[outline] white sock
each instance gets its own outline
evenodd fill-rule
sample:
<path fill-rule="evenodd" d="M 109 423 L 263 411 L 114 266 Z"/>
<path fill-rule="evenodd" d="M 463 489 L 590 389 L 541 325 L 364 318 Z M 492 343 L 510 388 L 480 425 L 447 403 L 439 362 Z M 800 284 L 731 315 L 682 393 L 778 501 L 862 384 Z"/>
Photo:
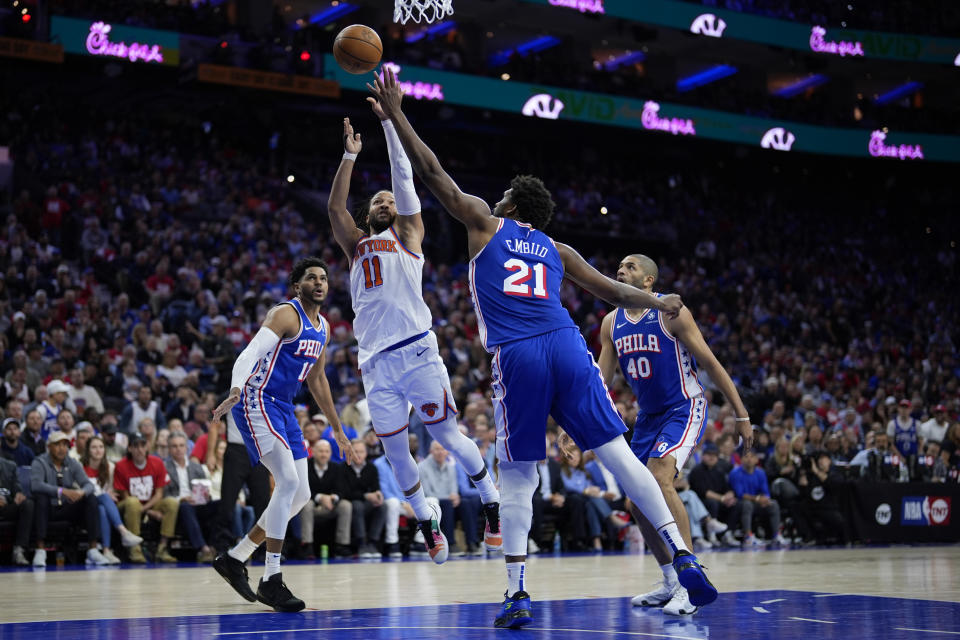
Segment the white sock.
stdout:
<path fill-rule="evenodd" d="M 525 562 L 518 562 L 510 563 L 506 563 L 508 583 L 507 595 L 511 597 L 520 591 L 525 591 Z"/>
<path fill-rule="evenodd" d="M 235 546 L 228 551 L 228 555 L 233 558 L 242 562 L 246 562 L 259 546 L 250 539 L 249 535 L 245 535 Z"/>
<path fill-rule="evenodd" d="M 486 504 L 494 502 L 499 502 L 501 498 L 499 490 L 496 487 L 490 474 L 491 473 L 485 473 L 484 477 L 478 481 L 474 482 L 480 494 L 482 503 Z"/>
<path fill-rule="evenodd" d="M 276 553 L 266 552 L 266 561 L 264 575 L 264 580 L 268 580 L 273 575 L 281 573 L 280 567 L 281 553 Z"/>
<path fill-rule="evenodd" d="M 668 564 L 660 565 L 661 570 L 664 576 L 664 581 L 667 587 L 671 587 L 676 585 L 678 581 L 678 577 L 672 563 Z"/>
<path fill-rule="evenodd" d="M 409 502 L 414 511 L 418 521 L 431 520 L 434 514 L 427 503 L 424 492 L 421 485 L 414 494 L 406 496 L 407 501 Z"/>
<path fill-rule="evenodd" d="M 667 546 L 670 551 L 674 554 L 678 551 L 689 551 L 680 533 L 676 522 L 672 522 L 658 527 L 657 531 Z"/>

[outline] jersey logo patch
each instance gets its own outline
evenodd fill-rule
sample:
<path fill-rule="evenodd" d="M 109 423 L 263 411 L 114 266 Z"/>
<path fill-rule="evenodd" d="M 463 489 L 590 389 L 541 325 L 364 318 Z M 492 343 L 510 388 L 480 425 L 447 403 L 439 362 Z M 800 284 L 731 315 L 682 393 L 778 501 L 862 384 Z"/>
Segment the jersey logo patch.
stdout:
<path fill-rule="evenodd" d="M 435 403 L 428 403 L 421 406 L 421 411 L 427 414 L 427 416 L 432 418 L 439 409 L 439 405 Z"/>

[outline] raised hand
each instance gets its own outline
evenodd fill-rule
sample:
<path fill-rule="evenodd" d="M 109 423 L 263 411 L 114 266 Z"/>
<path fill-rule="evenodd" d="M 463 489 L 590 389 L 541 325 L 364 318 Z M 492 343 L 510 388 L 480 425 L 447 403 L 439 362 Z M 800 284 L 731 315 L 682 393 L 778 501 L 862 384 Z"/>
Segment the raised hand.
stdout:
<path fill-rule="evenodd" d="M 366 87 L 373 93 L 383 112 L 388 117 L 392 117 L 401 112 L 401 104 L 403 92 L 393 71 L 385 67 L 381 67 L 382 78 L 374 71 L 374 86 L 367 82 Z"/>
<path fill-rule="evenodd" d="M 382 121 L 390 119 L 384 112 L 378 101 L 372 97 L 367 97 L 366 99 L 368 103 L 370 103 L 373 113 Z"/>
<path fill-rule="evenodd" d="M 663 304 L 660 308 L 663 311 L 671 318 L 676 318 L 683 306 L 682 298 L 677 294 L 668 294 L 661 297 L 660 299 Z"/>
<path fill-rule="evenodd" d="M 344 132 L 343 136 L 344 144 L 344 150 L 348 153 L 358 154 L 362 148 L 361 133 L 355 133 L 351 124 L 349 118 L 344 118 L 343 122 L 344 126 Z"/>

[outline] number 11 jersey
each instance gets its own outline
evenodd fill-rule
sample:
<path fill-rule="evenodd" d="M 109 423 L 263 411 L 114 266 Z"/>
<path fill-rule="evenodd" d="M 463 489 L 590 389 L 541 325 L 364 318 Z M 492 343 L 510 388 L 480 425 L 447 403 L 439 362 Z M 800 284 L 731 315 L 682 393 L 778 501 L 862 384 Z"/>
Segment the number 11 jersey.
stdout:
<path fill-rule="evenodd" d="M 568 312 L 561 304 L 560 289 L 564 274 L 564 268 L 560 254 L 550 237 L 529 225 L 504 218 L 499 221 L 498 230 L 483 249 L 470 261 L 470 287 L 477 316 L 480 336 L 486 350 L 492 353 L 501 344 L 535 336 L 563 328 L 576 328 Z"/>
<path fill-rule="evenodd" d="M 423 300 L 422 287 L 423 256 L 409 251 L 402 243 L 392 227 L 377 234 L 362 237 L 356 246 L 350 268 L 350 287 L 355 317 L 353 326 L 359 349 L 357 362 L 361 368 L 374 355 L 388 347 L 429 330 L 432 325 L 431 311 Z"/>

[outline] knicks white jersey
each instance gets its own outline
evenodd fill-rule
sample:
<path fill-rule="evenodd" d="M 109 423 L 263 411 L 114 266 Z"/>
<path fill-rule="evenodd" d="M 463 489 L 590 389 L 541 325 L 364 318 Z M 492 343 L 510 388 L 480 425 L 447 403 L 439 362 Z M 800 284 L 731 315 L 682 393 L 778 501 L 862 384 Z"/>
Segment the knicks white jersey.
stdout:
<path fill-rule="evenodd" d="M 362 237 L 356 247 L 350 267 L 350 282 L 354 313 L 354 332 L 359 344 L 358 362 L 361 368 L 370 357 L 390 346 L 429 330 L 432 325 L 431 312 L 423 300 L 422 285 L 423 256 L 407 250 L 391 227 L 376 235 Z"/>

